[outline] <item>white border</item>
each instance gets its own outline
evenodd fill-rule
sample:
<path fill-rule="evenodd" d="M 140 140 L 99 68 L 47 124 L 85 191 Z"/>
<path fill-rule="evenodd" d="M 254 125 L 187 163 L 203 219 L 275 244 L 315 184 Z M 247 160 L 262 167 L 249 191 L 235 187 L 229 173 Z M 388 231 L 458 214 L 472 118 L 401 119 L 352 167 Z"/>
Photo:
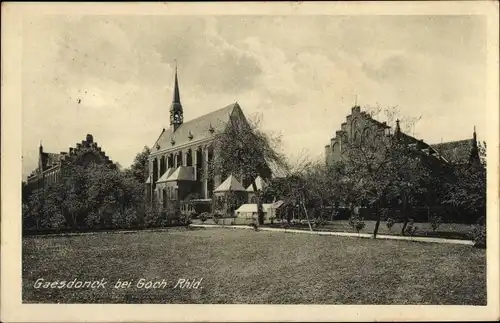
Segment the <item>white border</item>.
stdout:
<path fill-rule="evenodd" d="M 457 320 L 466 321 L 499 319 L 499 294 L 498 289 L 499 267 L 498 168 L 499 108 L 498 49 L 499 8 L 497 1 L 444 2 L 371 2 L 243 3 L 61 3 L 2 3 L 2 109 L 1 210 L 2 218 L 1 255 L 2 259 L 1 278 L 1 320 L 5 322 L 20 322 L 117 321 L 360 321 Z M 487 252 L 488 307 L 462 306 L 410 306 L 292 305 L 33 305 L 21 304 L 21 238 L 20 215 L 21 147 L 21 31 L 22 16 L 40 14 L 167 15 L 367 15 L 384 14 L 388 15 L 471 14 L 487 16 L 488 46 L 487 110 L 489 115 L 487 128 L 488 156 L 488 246 Z"/>

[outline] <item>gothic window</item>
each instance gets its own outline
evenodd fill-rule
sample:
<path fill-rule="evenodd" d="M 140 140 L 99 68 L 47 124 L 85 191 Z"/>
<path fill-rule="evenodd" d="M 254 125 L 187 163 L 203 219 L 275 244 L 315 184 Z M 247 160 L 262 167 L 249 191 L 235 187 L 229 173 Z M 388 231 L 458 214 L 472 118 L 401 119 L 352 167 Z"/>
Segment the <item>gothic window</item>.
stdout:
<path fill-rule="evenodd" d="M 337 152 L 341 149 L 339 147 L 341 146 L 337 143 L 334 143 L 333 146 L 333 152 Z"/>
<path fill-rule="evenodd" d="M 356 119 L 354 119 L 351 124 L 351 135 L 354 137 L 358 127 L 358 120 Z"/>
<path fill-rule="evenodd" d="M 365 143 L 369 142 L 371 136 L 371 132 L 369 128 L 365 128 L 363 131 L 362 140 L 363 143 Z"/>
<path fill-rule="evenodd" d="M 192 152 L 190 148 L 186 153 L 186 166 L 191 166 L 193 165 L 192 160 Z"/>
<path fill-rule="evenodd" d="M 167 158 L 168 160 L 167 159 L 168 168 L 173 168 L 174 166 L 174 158 L 172 154 L 169 154 Z"/>
<path fill-rule="evenodd" d="M 175 157 L 176 161 L 176 165 L 175 166 L 176 168 L 182 166 L 182 152 L 177 152 L 179 153 L 176 153 Z"/>
<path fill-rule="evenodd" d="M 158 179 L 158 163 L 156 157 L 153 162 L 153 184 L 154 182 L 155 184 Z"/>
<path fill-rule="evenodd" d="M 161 176 L 165 173 L 166 169 L 166 158 L 167 157 L 163 156 L 160 159 L 160 176 Z"/>
<path fill-rule="evenodd" d="M 348 138 L 346 133 L 344 132 L 341 137 L 342 139 L 341 138 L 342 143 L 346 143 L 348 142 Z"/>
<path fill-rule="evenodd" d="M 359 131 L 355 131 L 354 133 L 353 140 L 355 142 L 359 142 L 361 135 L 360 137 L 360 133 Z"/>

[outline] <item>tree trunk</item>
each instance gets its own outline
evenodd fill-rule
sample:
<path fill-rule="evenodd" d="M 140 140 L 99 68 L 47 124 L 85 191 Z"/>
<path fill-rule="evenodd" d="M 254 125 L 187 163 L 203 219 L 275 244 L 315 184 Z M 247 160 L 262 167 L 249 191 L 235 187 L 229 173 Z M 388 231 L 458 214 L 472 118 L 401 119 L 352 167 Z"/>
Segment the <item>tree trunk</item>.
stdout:
<path fill-rule="evenodd" d="M 381 217 L 378 205 L 378 202 L 376 202 L 375 205 L 375 212 L 377 220 L 376 224 L 375 225 L 373 236 L 374 240 L 376 238 L 379 228 L 381 220 Z"/>
<path fill-rule="evenodd" d="M 258 222 L 257 220 L 258 225 L 263 225 L 264 223 L 264 213 L 261 199 L 260 194 L 257 189 L 257 187 L 254 179 L 252 182 L 252 187 L 255 194 L 255 198 L 257 206 Z"/>
<path fill-rule="evenodd" d="M 305 214 L 309 227 L 310 231 L 313 231 L 309 218 L 307 210 L 305 206 L 305 202 L 304 204 L 302 200 L 298 203 L 302 204 Z"/>
<path fill-rule="evenodd" d="M 405 234 L 405 231 L 409 220 L 409 216 L 407 208 L 407 198 L 405 197 L 403 201 L 403 208 L 404 218 L 404 222 L 401 233 L 404 237 Z"/>

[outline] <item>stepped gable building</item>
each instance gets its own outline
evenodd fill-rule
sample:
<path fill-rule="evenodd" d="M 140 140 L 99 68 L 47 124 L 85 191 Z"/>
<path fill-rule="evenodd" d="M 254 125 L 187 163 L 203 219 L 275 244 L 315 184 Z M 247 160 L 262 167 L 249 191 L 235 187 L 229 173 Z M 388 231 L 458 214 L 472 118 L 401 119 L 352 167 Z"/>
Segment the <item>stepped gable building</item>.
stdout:
<path fill-rule="evenodd" d="M 342 145 L 348 140 L 355 139 L 367 140 L 369 138 L 376 140 L 377 136 L 391 135 L 391 128 L 384 122 L 380 122 L 374 119 L 367 113 L 361 110 L 360 106 L 354 106 L 351 111 L 351 114 L 346 117 L 346 121 L 341 124 L 340 130 L 337 130 L 334 137 L 330 139 L 330 143 L 325 146 L 325 158 L 327 163 L 333 163 L 340 160 L 342 155 Z M 443 164 L 454 166 L 464 165 L 468 163 L 479 159 L 477 141 L 475 128 L 474 127 L 473 138 L 464 140 L 447 142 L 445 143 L 431 145 L 402 132 L 399 125 L 399 120 L 397 120 L 393 135 L 398 136 L 405 142 L 426 155 L 431 156 L 433 160 Z"/>
<path fill-rule="evenodd" d="M 230 174 L 222 174 L 222 176 L 208 176 L 208 165 L 214 158 L 214 142 L 216 134 L 224 132 L 231 119 L 242 124 L 247 122 L 245 115 L 237 102 L 189 121 L 184 122 L 183 107 L 181 103 L 177 71 L 176 67 L 174 83 L 174 91 L 170 111 L 170 128 L 162 130 L 161 134 L 152 147 L 148 160 L 150 173 L 146 181 L 146 189 L 151 206 L 155 200 L 165 207 L 169 201 L 184 201 L 188 199 L 197 206 L 197 210 L 210 211 L 212 207 L 212 200 L 214 191 Z M 237 178 L 245 186 L 251 183 L 249 179 Z M 270 172 L 264 171 L 264 176 L 270 177 Z"/>
<path fill-rule="evenodd" d="M 90 165 L 91 163 L 102 164 L 108 164 L 112 167 L 115 166 L 113 162 L 97 144 L 94 140 L 92 134 L 87 134 L 85 139 L 81 143 L 77 143 L 75 148 L 70 147 L 68 152 L 52 153 L 44 152 L 42 144 L 40 144 L 39 151 L 39 159 L 37 168 L 27 177 L 27 187 L 35 191 L 39 189 L 45 189 L 54 184 L 59 183 L 61 179 L 68 175 L 67 169 L 69 165 L 74 164 L 84 166 Z"/>

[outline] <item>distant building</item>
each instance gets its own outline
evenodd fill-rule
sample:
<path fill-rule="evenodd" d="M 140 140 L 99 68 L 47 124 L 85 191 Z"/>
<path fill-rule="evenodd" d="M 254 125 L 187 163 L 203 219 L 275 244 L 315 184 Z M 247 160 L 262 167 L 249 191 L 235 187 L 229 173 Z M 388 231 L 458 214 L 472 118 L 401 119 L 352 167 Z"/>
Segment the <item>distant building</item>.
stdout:
<path fill-rule="evenodd" d="M 239 208 L 235 210 L 235 216 L 240 219 L 245 223 L 236 223 L 239 224 L 246 224 L 251 222 L 258 217 L 258 213 L 257 204 L 242 204 Z M 264 221 L 267 222 L 272 220 L 275 221 L 281 215 L 279 214 L 280 208 L 284 203 L 280 200 L 273 203 L 266 203 L 262 204 L 264 215 Z"/>
<path fill-rule="evenodd" d="M 343 149 L 343 145 L 349 140 L 361 140 L 361 142 L 368 140 L 376 140 L 378 136 L 391 135 L 392 129 L 384 122 L 380 122 L 374 119 L 367 113 L 361 110 L 359 106 L 354 106 L 351 111 L 351 114 L 346 117 L 346 121 L 341 124 L 340 129 L 336 131 L 335 135 L 325 147 L 325 158 L 327 163 L 333 163 L 341 160 Z M 479 160 L 478 148 L 475 127 L 472 138 L 464 140 L 447 142 L 439 144 L 429 144 L 402 132 L 399 125 L 399 120 L 397 120 L 393 135 L 398 136 L 406 143 L 414 147 L 418 150 L 429 156 L 435 161 L 450 165 L 463 165 L 475 160 Z"/>
<path fill-rule="evenodd" d="M 170 129 L 163 129 L 153 146 L 148 160 L 150 173 L 146 181 L 147 192 L 151 205 L 155 201 L 161 205 L 167 206 L 169 200 L 178 203 L 189 200 L 191 204 L 196 204 L 199 210 L 211 211 L 214 190 L 231 174 L 222 174 L 211 177 L 208 173 L 208 165 L 214 158 L 215 153 L 213 144 L 217 134 L 225 131 L 231 119 L 239 123 L 247 122 L 245 115 L 237 102 L 189 121 L 184 122 L 183 107 L 181 103 L 177 72 L 177 68 L 175 74 L 173 99 L 170 110 Z M 238 182 L 245 187 L 249 185 L 253 179 L 249 178 L 238 178 Z M 271 170 L 261 170 L 264 177 L 271 177 Z"/>
<path fill-rule="evenodd" d="M 60 182 L 62 178 L 71 175 L 67 172 L 68 166 L 73 165 L 87 166 L 92 163 L 101 164 L 108 164 L 113 167 L 115 166 L 112 161 L 98 145 L 94 140 L 92 134 L 87 134 L 86 139 L 79 143 L 77 143 L 75 148 L 70 147 L 68 152 L 52 153 L 44 152 L 42 144 L 39 147 L 39 158 L 37 168 L 28 176 L 27 181 L 28 188 L 32 191 L 36 191 L 40 189 L 45 189 L 52 185 Z"/>

